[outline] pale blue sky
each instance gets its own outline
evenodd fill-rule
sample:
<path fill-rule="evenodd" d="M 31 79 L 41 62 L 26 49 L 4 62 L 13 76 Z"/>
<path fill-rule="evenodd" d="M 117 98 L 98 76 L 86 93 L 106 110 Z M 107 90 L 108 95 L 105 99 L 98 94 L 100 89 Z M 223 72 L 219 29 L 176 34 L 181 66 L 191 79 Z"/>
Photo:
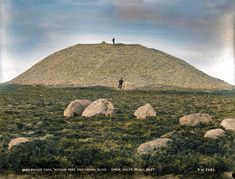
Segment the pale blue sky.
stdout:
<path fill-rule="evenodd" d="M 29 68 L 43 58 L 56 51 L 78 43 L 99 43 L 103 41 L 110 42 L 113 36 L 121 43 L 138 43 L 152 48 L 156 48 L 181 58 L 208 74 L 226 81 L 232 83 L 234 79 L 234 66 L 233 68 L 234 50 L 233 40 L 234 38 L 234 22 L 235 0 L 1 0 L 1 19 L 0 23 L 1 33 L 1 37 L 0 82 L 10 80 Z"/>

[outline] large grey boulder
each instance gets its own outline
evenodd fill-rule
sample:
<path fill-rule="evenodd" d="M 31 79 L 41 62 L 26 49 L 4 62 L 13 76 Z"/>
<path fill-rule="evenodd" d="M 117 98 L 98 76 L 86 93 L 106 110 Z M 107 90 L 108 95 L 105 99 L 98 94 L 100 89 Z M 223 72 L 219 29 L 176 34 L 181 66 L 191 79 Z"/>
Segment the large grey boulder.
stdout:
<path fill-rule="evenodd" d="M 179 120 L 182 125 L 195 126 L 201 123 L 204 124 L 208 124 L 211 120 L 212 122 L 212 117 L 210 115 L 202 113 L 193 113 L 195 114 L 186 115 L 180 118 L 180 120 Z"/>
<path fill-rule="evenodd" d="M 145 105 L 140 107 L 134 112 L 134 116 L 138 117 L 136 118 L 139 119 L 145 119 L 147 117 L 155 117 L 156 115 L 156 113 L 153 107 L 148 103 L 146 104 Z"/>
<path fill-rule="evenodd" d="M 8 145 L 8 150 L 10 150 L 15 146 L 20 144 L 23 143 L 30 141 L 28 138 L 22 137 L 17 137 L 19 138 L 15 138 L 10 141 Z"/>
<path fill-rule="evenodd" d="M 206 131 L 206 132 L 204 136 L 205 138 L 216 139 L 220 137 L 223 137 L 225 135 L 225 131 L 221 129 L 213 129 Z"/>
<path fill-rule="evenodd" d="M 64 112 L 64 116 L 67 117 L 72 117 L 76 115 L 81 116 L 82 114 L 82 113 L 87 106 L 91 104 L 91 101 L 87 100 L 75 100 L 71 102 L 65 110 Z"/>
<path fill-rule="evenodd" d="M 87 107 L 85 109 L 82 114 L 82 116 L 89 117 L 91 117 L 99 114 L 107 116 L 111 116 L 112 115 L 114 111 L 114 107 L 112 103 L 106 99 L 99 99 L 93 102 Z"/>
<path fill-rule="evenodd" d="M 231 131 L 235 132 L 235 119 L 231 118 L 227 118 L 227 119 L 222 120 L 220 124 L 221 126 L 227 130 L 231 130 Z"/>
<path fill-rule="evenodd" d="M 152 141 L 147 142 L 142 144 L 138 147 L 138 153 L 141 154 L 150 154 L 154 152 L 155 150 L 166 147 L 172 142 L 172 140 L 167 138 L 159 138 L 157 139 L 156 139 Z"/>

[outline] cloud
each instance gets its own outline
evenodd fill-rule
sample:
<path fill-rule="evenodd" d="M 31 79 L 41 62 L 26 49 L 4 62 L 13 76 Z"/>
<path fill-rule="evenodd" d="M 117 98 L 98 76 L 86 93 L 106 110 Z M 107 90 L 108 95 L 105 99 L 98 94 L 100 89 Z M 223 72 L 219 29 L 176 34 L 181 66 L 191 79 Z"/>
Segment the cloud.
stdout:
<path fill-rule="evenodd" d="M 162 24 L 176 29 L 185 30 L 198 30 L 198 28 L 203 27 L 201 28 L 208 27 L 208 29 L 210 25 L 215 26 L 217 22 L 217 18 L 225 14 L 234 14 L 235 8 L 235 1 L 231 0 L 222 0 L 224 1 L 216 0 L 198 0 L 200 1 L 190 0 L 185 1 L 183 0 L 160 0 L 156 1 L 150 0 L 138 0 L 138 2 L 129 0 L 114 0 L 113 2 L 117 15 L 124 20 L 136 21 L 143 20 L 147 20 L 150 22 L 157 24 Z"/>
<path fill-rule="evenodd" d="M 99 5 L 103 3 L 106 3 L 110 0 L 78 0 L 80 1 L 76 0 L 53 0 L 58 3 L 62 3 L 68 5 L 68 4 L 71 5 L 85 5 L 83 4 L 87 5 L 92 4 Z"/>
<path fill-rule="evenodd" d="M 7 44 L 9 37 L 7 35 L 5 26 L 7 26 L 10 20 L 10 16 L 6 15 L 8 14 L 8 6 L 6 2 L 7 1 L 0 1 L 0 82 L 3 78 L 3 68 L 4 70 L 3 63 L 5 50 L 5 46 L 9 44 Z"/>
<path fill-rule="evenodd" d="M 220 18 L 222 16 L 225 14 L 233 15 L 235 10 L 235 1 L 231 0 L 222 0 L 224 1 L 216 0 L 218 1 L 212 0 L 198 0 L 200 1 L 190 0 L 185 1 L 181 0 L 161 0 L 157 1 L 149 0 L 138 0 L 138 3 L 134 2 L 130 0 L 114 0 L 113 2 L 117 15 L 124 20 L 131 21 L 137 21 L 141 20 L 160 25 L 165 25 L 169 27 L 176 29 L 174 30 L 196 31 L 200 30 L 205 31 L 209 31 L 211 28 L 218 27 Z"/>
<path fill-rule="evenodd" d="M 224 47 L 234 48 L 232 42 L 234 31 L 233 25 L 234 21 L 235 1 L 233 0 L 198 0 L 200 1 L 190 0 L 185 1 L 183 0 L 160 0 L 156 1 L 150 0 L 138 0 L 138 3 L 134 3 L 133 1 L 129 0 L 114 0 L 113 2 L 115 9 L 116 14 L 124 21 L 128 21 L 129 23 L 142 21 L 151 24 L 155 25 L 156 30 L 159 28 L 163 27 L 167 30 L 172 29 L 174 33 L 172 37 L 183 32 L 184 36 L 188 36 L 191 41 L 186 43 L 191 46 L 192 50 L 199 51 L 203 54 L 207 54 L 211 56 L 217 56 L 218 53 L 222 53 Z"/>

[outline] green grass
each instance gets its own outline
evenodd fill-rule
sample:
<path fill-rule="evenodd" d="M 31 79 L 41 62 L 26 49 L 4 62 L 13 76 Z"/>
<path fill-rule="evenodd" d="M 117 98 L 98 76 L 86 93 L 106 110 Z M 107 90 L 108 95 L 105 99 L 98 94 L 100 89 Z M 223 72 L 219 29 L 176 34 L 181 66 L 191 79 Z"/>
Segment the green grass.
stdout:
<path fill-rule="evenodd" d="M 82 167 L 111 168 L 118 167 L 122 168 L 133 167 L 141 168 L 146 167 L 153 167 L 157 169 L 150 175 L 162 175 L 169 174 L 197 176 L 202 174 L 196 170 L 199 168 L 214 168 L 215 172 L 206 172 L 202 175 L 216 175 L 220 174 L 224 171 L 235 171 L 235 134 L 231 132 L 226 131 L 226 136 L 217 140 L 204 139 L 203 136 L 206 131 L 213 128 L 218 128 L 221 120 L 227 117 L 235 117 L 235 92 L 210 92 L 182 91 L 169 90 L 147 91 L 121 91 L 98 87 L 90 88 L 48 88 L 40 86 L 21 86 L 9 85 L 0 87 L 0 170 L 9 173 L 11 171 L 19 174 L 22 168 L 51 168 Z M 112 117 L 108 117 L 98 116 L 90 118 L 86 118 L 77 116 L 72 118 L 67 119 L 63 117 L 63 111 L 72 100 L 77 99 L 88 99 L 92 101 L 99 98 L 107 98 L 114 104 L 115 112 Z M 141 143 L 155 139 L 174 130 L 174 132 L 170 138 L 174 141 L 168 149 L 163 149 L 150 156 L 141 156 L 137 154 L 137 148 Z M 208 113 L 213 117 L 214 121 L 208 125 L 200 125 L 196 127 L 188 127 L 179 125 L 179 119 L 181 116 L 197 112 Z M 146 103 L 150 103 L 157 112 L 157 117 L 151 118 L 144 120 L 137 120 L 133 115 L 134 111 L 140 106 Z M 15 147 L 10 151 L 7 149 L 9 141 L 16 137 L 28 137 L 35 140 Z M 38 140 L 46 135 L 49 136 L 44 140 Z"/>

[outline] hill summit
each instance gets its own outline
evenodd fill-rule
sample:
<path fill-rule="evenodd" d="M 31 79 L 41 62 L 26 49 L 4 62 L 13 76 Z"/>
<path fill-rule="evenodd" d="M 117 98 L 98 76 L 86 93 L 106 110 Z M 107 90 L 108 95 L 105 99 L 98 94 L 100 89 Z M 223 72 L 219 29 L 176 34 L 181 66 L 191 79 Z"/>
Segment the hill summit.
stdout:
<path fill-rule="evenodd" d="M 146 88 L 153 89 L 164 87 L 195 89 L 228 89 L 232 87 L 231 85 L 220 80 L 209 76 L 182 60 L 158 50 L 147 48 L 143 46 L 135 44 L 116 44 L 116 45 L 104 43 L 98 44 L 79 44 L 54 53 L 33 66 L 28 70 L 9 82 L 11 83 L 29 85 L 45 85 L 60 86 L 64 87 L 69 86 L 96 86 L 117 87 L 117 81 L 122 77 L 129 83 L 137 88 L 142 89 Z"/>

